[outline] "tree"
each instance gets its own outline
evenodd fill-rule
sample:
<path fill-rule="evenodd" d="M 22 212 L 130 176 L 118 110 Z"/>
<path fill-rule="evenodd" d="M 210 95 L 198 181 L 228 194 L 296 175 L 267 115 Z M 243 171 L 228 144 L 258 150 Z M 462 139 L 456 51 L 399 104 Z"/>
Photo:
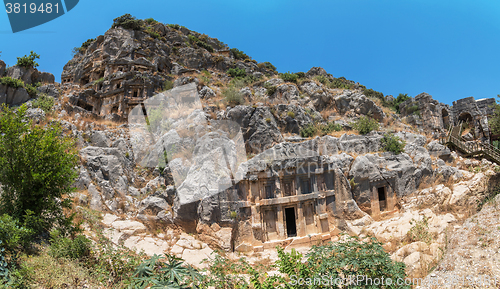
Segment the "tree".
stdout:
<path fill-rule="evenodd" d="M 48 125 L 45 129 L 40 126 L 36 126 L 25 116 L 27 108 L 24 104 L 16 111 L 4 105 L 0 114 L 0 176 L 3 192 L 0 196 L 0 214 L 8 214 L 21 222 L 29 221 L 28 225 L 37 231 L 48 230 L 57 224 L 63 232 L 71 228 L 71 218 L 64 216 L 63 209 L 71 207 L 71 199 L 67 198 L 67 194 L 73 191 L 72 185 L 77 176 L 76 167 L 78 159 L 73 140 L 63 135 L 60 127 L 55 124 Z"/>
<path fill-rule="evenodd" d="M 17 61 L 16 65 L 19 66 L 24 67 L 28 69 L 31 68 L 35 68 L 39 66 L 39 64 L 34 60 L 40 58 L 40 55 L 37 54 L 32 51 L 31 51 L 29 56 L 26 55 L 22 57 L 17 57 Z"/>
<path fill-rule="evenodd" d="M 363 116 L 358 119 L 358 120 L 351 124 L 351 126 L 361 134 L 364 135 L 369 133 L 374 130 L 378 130 L 379 126 L 378 122 L 374 119 L 367 116 Z"/>
<path fill-rule="evenodd" d="M 494 109 L 493 116 L 487 119 L 489 123 L 491 128 L 492 134 L 500 134 L 500 104 L 496 103 L 493 106 Z M 496 96 L 499 98 L 500 98 L 500 94 Z"/>

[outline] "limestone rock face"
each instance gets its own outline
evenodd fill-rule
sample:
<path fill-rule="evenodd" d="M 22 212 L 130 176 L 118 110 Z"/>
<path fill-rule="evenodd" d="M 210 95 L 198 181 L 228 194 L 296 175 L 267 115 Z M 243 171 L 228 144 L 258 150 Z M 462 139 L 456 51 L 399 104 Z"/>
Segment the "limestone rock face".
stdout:
<path fill-rule="evenodd" d="M 286 132 L 290 132 L 292 133 L 299 134 L 301 129 L 306 126 L 313 123 L 313 119 L 306 112 L 301 106 L 281 104 L 274 106 L 276 113 L 279 117 L 276 121 L 281 129 Z"/>
<path fill-rule="evenodd" d="M 357 114 L 364 115 L 368 115 L 379 121 L 384 120 L 385 114 L 381 108 L 377 106 L 374 102 L 361 93 L 345 90 L 342 94 L 334 97 L 336 109 L 341 113 L 353 112 Z"/>
<path fill-rule="evenodd" d="M 229 120 L 234 121 L 242 127 L 247 152 L 252 153 L 259 153 L 272 146 L 273 144 L 282 142 L 283 138 L 274 117 L 270 111 L 269 107 L 259 107 L 241 106 L 241 105 L 227 110 L 226 113 L 225 118 Z"/>
<path fill-rule="evenodd" d="M 16 79 L 23 81 L 25 85 L 44 84 L 53 85 L 54 81 L 54 77 L 52 74 L 44 72 L 40 72 L 35 68 L 31 68 L 27 69 L 16 65 L 11 67 L 7 68 L 4 62 L 0 60 L 0 77 L 4 77 L 4 75 L 11 78 Z M 4 103 L 10 105 L 19 105 L 26 102 L 32 98 L 24 87 L 11 87 L 0 83 L 0 103 Z"/>

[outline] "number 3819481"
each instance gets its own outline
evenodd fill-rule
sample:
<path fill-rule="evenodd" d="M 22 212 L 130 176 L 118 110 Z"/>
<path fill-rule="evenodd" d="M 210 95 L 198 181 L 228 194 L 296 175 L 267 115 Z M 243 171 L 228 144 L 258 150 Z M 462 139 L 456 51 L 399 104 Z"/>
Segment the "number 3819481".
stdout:
<path fill-rule="evenodd" d="M 36 13 L 49 13 L 47 14 L 54 13 L 59 14 L 59 3 L 54 4 L 50 3 L 40 3 L 42 4 L 38 5 L 35 3 L 29 3 L 31 4 L 26 3 L 22 4 L 18 3 L 6 3 L 6 11 L 8 14 L 13 13 L 17 14 L 22 13 L 26 14 L 29 13 L 33 14 Z"/>

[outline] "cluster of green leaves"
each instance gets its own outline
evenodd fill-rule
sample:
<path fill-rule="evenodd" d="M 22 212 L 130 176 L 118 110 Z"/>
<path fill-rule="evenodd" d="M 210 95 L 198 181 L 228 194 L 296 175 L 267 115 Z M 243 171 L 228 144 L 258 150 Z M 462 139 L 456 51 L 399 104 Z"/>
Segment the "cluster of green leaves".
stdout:
<path fill-rule="evenodd" d="M 257 66 L 262 69 L 263 68 L 267 69 L 268 70 L 272 70 L 270 71 L 276 72 L 277 70 L 276 68 L 272 63 L 268 62 L 261 62 L 263 63 L 258 63 L 258 65 Z"/>
<path fill-rule="evenodd" d="M 79 260 L 83 260 L 89 256 L 91 251 L 91 241 L 83 235 L 79 235 L 72 239 L 68 237 L 63 236 L 59 230 L 55 229 L 50 232 L 51 240 L 51 244 L 49 248 L 49 254 L 56 258 L 66 258 Z"/>
<path fill-rule="evenodd" d="M 277 288 L 297 289 L 302 288 L 348 288 L 341 284 L 325 282 L 339 278 L 346 281 L 352 276 L 364 276 L 367 281 L 354 284 L 355 288 L 380 288 L 370 283 L 369 278 L 373 280 L 392 279 L 394 282 L 383 287 L 382 288 L 400 288 L 409 289 L 410 286 L 396 284 L 396 280 L 406 278 L 404 263 L 392 261 L 379 242 L 374 238 L 363 241 L 356 237 L 345 237 L 345 240 L 320 246 L 313 246 L 306 255 L 307 260 L 303 262 L 303 255 L 292 249 L 290 253 L 285 252 L 283 248 L 277 247 L 279 259 L 272 265 L 264 267 L 252 266 L 243 258 L 235 262 L 217 254 L 208 261 L 208 273 L 205 277 L 204 285 L 217 289 L 246 288 L 272 289 Z M 270 276 L 265 273 L 270 270 L 277 270 L 282 274 Z M 250 275 L 248 282 L 244 275 Z"/>
<path fill-rule="evenodd" d="M 167 26 L 171 28 L 176 30 L 180 30 L 181 28 L 185 28 L 185 27 L 178 24 L 167 24 Z"/>
<path fill-rule="evenodd" d="M 168 254 L 163 258 L 159 255 L 154 254 L 154 256 L 142 263 L 136 268 L 131 286 L 135 288 L 197 288 L 202 284 L 203 276 L 190 265 L 183 265 L 184 261 L 180 258 Z"/>
<path fill-rule="evenodd" d="M 1 78 L 0 79 L 0 84 L 2 84 L 9 87 L 16 88 L 25 88 L 27 92 L 32 98 L 36 97 L 38 92 L 36 88 L 40 85 L 38 83 L 31 85 L 26 83 L 20 79 L 14 79 L 10 77 L 6 76 Z"/>
<path fill-rule="evenodd" d="M 363 92 L 365 96 L 373 98 L 377 98 L 383 100 L 384 98 L 384 94 L 380 92 L 374 90 L 370 88 L 371 89 L 367 89 L 365 88 Z"/>
<path fill-rule="evenodd" d="M 295 113 L 292 111 L 288 111 L 287 113 L 287 117 L 288 116 L 292 118 L 295 118 Z"/>
<path fill-rule="evenodd" d="M 347 80 L 345 77 L 333 78 L 334 77 L 329 78 L 323 75 L 318 75 L 313 78 L 314 79 L 326 86 L 333 89 L 336 88 L 345 89 L 349 89 L 353 88 L 355 83 L 351 80 Z"/>
<path fill-rule="evenodd" d="M 160 39 L 161 37 L 161 35 L 151 26 L 146 26 L 145 28 L 145 32 L 149 34 L 150 36 L 151 37 L 155 39 Z"/>
<path fill-rule="evenodd" d="M 239 68 L 231 68 L 226 71 L 226 72 L 228 75 L 234 78 L 240 77 L 241 78 L 247 76 L 245 69 Z"/>
<path fill-rule="evenodd" d="M 97 39 L 94 38 L 93 39 L 89 39 L 84 42 L 80 47 L 77 47 L 73 48 L 73 53 L 74 55 L 78 53 L 79 53 L 83 54 L 92 43 L 93 42 Z"/>
<path fill-rule="evenodd" d="M 63 231 L 74 229 L 71 225 L 71 218 L 64 215 L 63 209 L 71 207 L 71 199 L 66 196 L 73 191 L 72 185 L 77 176 L 76 167 L 78 159 L 73 140 L 63 135 L 60 126 L 54 123 L 45 128 L 33 125 L 26 117 L 27 106 L 23 105 L 15 111 L 3 105 L 0 115 L 0 177 L 3 187 L 3 192 L 0 196 L 0 214 L 8 214 L 21 222 L 30 220 L 32 229 L 38 231 L 51 229 L 55 224 Z"/>
<path fill-rule="evenodd" d="M 411 106 L 409 106 L 406 110 L 407 114 L 421 115 L 420 114 L 419 106 L 416 103 Z"/>
<path fill-rule="evenodd" d="M 332 132 L 336 131 L 340 131 L 342 130 L 342 126 L 339 124 L 333 123 L 335 122 L 331 122 L 324 125 L 321 125 L 320 128 L 321 135 L 326 135 Z"/>
<path fill-rule="evenodd" d="M 122 28 L 126 29 L 141 30 L 143 22 L 135 17 L 127 13 L 121 16 L 114 19 L 113 18 L 113 23 L 112 28 L 122 27 Z"/>
<path fill-rule="evenodd" d="M 432 240 L 432 236 L 429 232 L 428 217 L 424 216 L 423 216 L 422 220 L 418 221 L 414 220 L 410 221 L 410 224 L 414 225 L 408 232 L 406 236 L 406 241 L 409 243 L 421 241 L 430 244 Z"/>
<path fill-rule="evenodd" d="M 192 35 L 189 35 L 188 37 L 191 43 L 197 45 L 197 46 L 205 49 L 210 52 L 213 52 L 214 50 L 212 46 L 203 41 Z"/>
<path fill-rule="evenodd" d="M 236 48 L 231 48 L 230 50 L 233 55 L 235 58 L 235 59 L 239 60 L 252 59 L 249 56 L 242 51 L 241 51 Z"/>
<path fill-rule="evenodd" d="M 282 80 L 286 82 L 297 83 L 297 81 L 300 77 L 300 74 L 287 72 L 285 73 L 280 73 L 279 75 Z"/>
<path fill-rule="evenodd" d="M 314 136 L 317 132 L 317 128 L 312 124 L 308 124 L 308 125 L 303 127 L 300 131 L 300 133 L 301 137 L 310 137 Z"/>
<path fill-rule="evenodd" d="M 164 81 L 163 88 L 165 90 L 169 90 L 173 88 L 173 81 L 172 81 L 168 79 Z"/>
<path fill-rule="evenodd" d="M 351 123 L 351 126 L 361 134 L 364 135 L 370 133 L 371 131 L 378 130 L 379 128 L 379 123 L 374 119 L 367 116 L 362 116 L 357 120 L 353 123 Z"/>
<path fill-rule="evenodd" d="M 44 93 L 41 93 L 34 101 L 33 99 L 32 105 L 34 108 L 38 108 L 42 109 L 45 113 L 49 113 L 52 109 L 54 105 L 55 101 L 53 97 L 48 95 Z"/>
<path fill-rule="evenodd" d="M 144 21 L 149 25 L 154 25 L 159 23 L 158 21 L 153 18 L 146 18 Z"/>
<path fill-rule="evenodd" d="M 27 223 L 21 224 L 19 220 L 7 214 L 3 214 L 0 218 L 0 239 L 2 242 L 4 248 L 8 254 L 15 255 L 16 252 L 25 250 L 25 249 L 31 240 L 34 234 L 34 230 L 31 228 L 27 228 Z"/>
<path fill-rule="evenodd" d="M 233 86 L 231 86 L 222 91 L 222 95 L 225 97 L 225 101 L 231 106 L 234 106 L 244 104 L 244 99 L 242 95 L 239 91 L 238 89 Z"/>
<path fill-rule="evenodd" d="M 25 86 L 25 82 L 20 79 L 14 79 L 10 77 L 6 76 L 1 78 L 0 79 L 0 84 L 10 87 L 15 88 L 20 88 Z"/>
<path fill-rule="evenodd" d="M 403 94 L 401 92 L 393 102 L 393 106 L 397 113 L 400 114 L 400 110 L 399 105 L 405 101 L 409 99 L 410 99 L 410 95 L 409 97 L 408 94 Z"/>
<path fill-rule="evenodd" d="M 399 154 L 403 152 L 404 152 L 404 148 L 406 144 L 404 140 L 402 140 L 397 136 L 391 133 L 386 133 L 381 140 L 383 150 L 388 152 L 392 152 L 395 154 Z"/>
<path fill-rule="evenodd" d="M 277 90 L 277 86 L 272 85 L 269 83 L 265 83 L 263 87 L 267 89 L 267 94 L 268 96 L 272 96 L 276 91 Z"/>
<path fill-rule="evenodd" d="M 17 57 L 17 61 L 16 65 L 22 67 L 24 67 L 28 69 L 31 68 L 35 68 L 39 66 L 39 64 L 34 60 L 40 58 L 40 55 L 37 54 L 32 51 L 31 51 L 29 56 L 26 55 L 22 57 Z"/>

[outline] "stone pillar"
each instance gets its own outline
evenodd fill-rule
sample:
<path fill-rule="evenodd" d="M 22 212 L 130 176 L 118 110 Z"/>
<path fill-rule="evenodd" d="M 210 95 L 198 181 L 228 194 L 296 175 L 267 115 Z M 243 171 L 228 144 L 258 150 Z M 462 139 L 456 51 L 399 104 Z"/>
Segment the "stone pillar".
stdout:
<path fill-rule="evenodd" d="M 297 174 L 295 178 L 296 188 L 296 195 L 300 195 L 302 192 L 302 190 L 300 180 L 298 175 Z"/>
<path fill-rule="evenodd" d="M 378 217 L 380 214 L 380 206 L 378 196 L 378 191 L 376 186 L 372 186 L 372 192 L 371 205 L 372 217 Z"/>
<path fill-rule="evenodd" d="M 279 239 L 284 239 L 286 238 L 286 234 L 285 230 L 283 214 L 283 209 L 282 205 L 278 205 L 277 208 L 277 234 Z"/>
<path fill-rule="evenodd" d="M 297 236 L 305 236 L 306 234 L 306 229 L 305 218 L 303 212 L 303 203 L 301 202 L 299 202 L 297 206 L 297 218 L 296 222 L 297 232 Z"/>

